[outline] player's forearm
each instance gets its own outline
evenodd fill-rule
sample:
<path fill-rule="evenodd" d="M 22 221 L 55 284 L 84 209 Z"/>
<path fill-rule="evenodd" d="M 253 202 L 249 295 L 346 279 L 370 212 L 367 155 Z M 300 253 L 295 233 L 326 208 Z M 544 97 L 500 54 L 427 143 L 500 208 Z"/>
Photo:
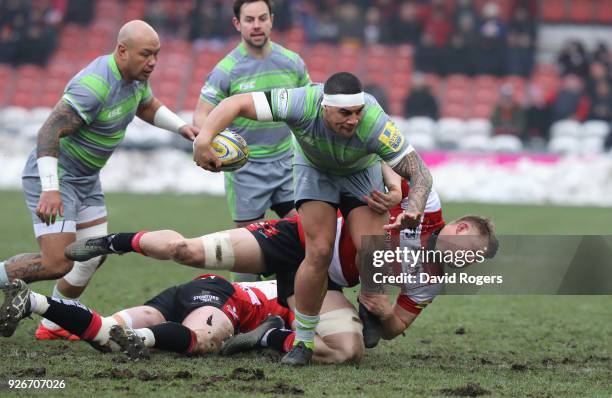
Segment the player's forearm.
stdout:
<path fill-rule="evenodd" d="M 387 165 L 386 163 L 382 162 L 382 168 L 383 180 L 385 185 L 390 192 L 394 190 L 399 191 L 401 196 L 401 176 L 394 172 L 392 168 Z"/>
<path fill-rule="evenodd" d="M 203 126 L 207 117 L 214 107 L 213 105 L 206 102 L 201 99 L 199 99 L 194 112 L 193 119 L 193 125 L 198 128 L 201 129 Z"/>
<path fill-rule="evenodd" d="M 430 192 L 432 187 L 433 180 L 429 170 L 416 151 L 412 151 L 401 160 L 393 169 L 396 173 L 410 181 L 410 190 L 408 200 L 407 210 L 419 212 L 423 212 Z"/>
<path fill-rule="evenodd" d="M 395 314 L 390 315 L 380 319 L 382 327 L 382 338 L 386 340 L 390 340 L 401 334 L 406 328 L 406 324 Z"/>
<path fill-rule="evenodd" d="M 152 99 L 144 104 L 142 104 L 138 107 L 136 115 L 141 119 L 145 121 L 150 124 L 155 125 L 154 122 L 155 115 L 159 108 L 163 105 L 160 100 L 154 97 Z"/>
<path fill-rule="evenodd" d="M 236 118 L 240 116 L 254 120 L 256 120 L 256 115 L 251 94 L 239 94 L 225 99 L 210 112 L 206 118 L 206 122 L 202 127 L 198 136 L 198 142 L 204 142 L 209 144 L 218 133 L 229 127 Z"/>
<path fill-rule="evenodd" d="M 60 137 L 72 134 L 77 131 L 79 127 L 84 123 L 81 118 L 65 101 L 59 101 L 38 132 L 37 141 L 37 158 L 46 157 L 52 157 L 57 158 L 59 155 L 59 141 Z"/>

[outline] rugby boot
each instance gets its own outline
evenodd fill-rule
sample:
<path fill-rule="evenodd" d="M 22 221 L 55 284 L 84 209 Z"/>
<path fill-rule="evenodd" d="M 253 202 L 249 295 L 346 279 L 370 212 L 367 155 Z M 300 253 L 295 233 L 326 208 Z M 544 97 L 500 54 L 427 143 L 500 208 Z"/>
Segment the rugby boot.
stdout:
<path fill-rule="evenodd" d="M 129 359 L 136 361 L 146 359 L 150 359 L 150 354 L 148 348 L 146 347 L 142 338 L 136 334 L 134 330 L 130 328 L 123 328 L 118 325 L 113 325 L 110 330 L 110 340 L 118 345 L 123 353 L 127 355 Z"/>
<path fill-rule="evenodd" d="M 62 328 L 52 329 L 45 327 L 41 322 L 38 326 L 35 332 L 35 338 L 38 340 L 57 340 L 62 339 L 70 341 L 78 341 L 80 340 L 79 336 L 73 334 L 66 330 Z"/>
<path fill-rule="evenodd" d="M 279 315 L 272 315 L 267 318 L 257 327 L 250 332 L 237 334 L 223 344 L 220 354 L 226 356 L 241 352 L 245 352 L 256 348 L 267 331 L 276 328 L 280 329 L 284 327 L 284 321 Z"/>
<path fill-rule="evenodd" d="M 4 300 L 0 308 L 0 334 L 5 337 L 9 337 L 13 335 L 18 325 L 20 320 L 30 315 L 30 311 L 31 305 L 29 296 L 30 292 L 25 282 L 19 279 L 17 279 L 12 282 L 7 283 L 0 288 L 4 295 Z"/>
<path fill-rule="evenodd" d="M 64 253 L 67 258 L 74 261 L 86 261 L 98 256 L 110 254 L 123 254 L 123 252 L 119 252 L 112 249 L 111 244 L 114 234 L 78 240 L 70 244 L 65 248 Z"/>
<path fill-rule="evenodd" d="M 313 355 L 313 350 L 307 347 L 304 342 L 300 341 L 297 345 L 294 345 L 292 350 L 288 353 L 281 359 L 281 363 L 286 365 L 293 366 L 303 366 L 308 365 Z"/>
<path fill-rule="evenodd" d="M 359 318 L 361 319 L 363 326 L 363 336 L 364 344 L 366 348 L 374 348 L 379 342 L 381 338 L 382 334 L 382 325 L 379 318 L 367 310 L 363 304 L 359 303 Z"/>

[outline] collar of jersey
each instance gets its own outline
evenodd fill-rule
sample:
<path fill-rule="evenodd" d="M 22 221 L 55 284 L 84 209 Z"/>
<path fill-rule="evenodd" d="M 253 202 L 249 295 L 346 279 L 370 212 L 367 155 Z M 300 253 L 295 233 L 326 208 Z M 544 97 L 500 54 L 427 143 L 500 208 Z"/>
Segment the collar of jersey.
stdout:
<path fill-rule="evenodd" d="M 113 74 L 117 80 L 122 80 L 122 77 L 115 60 L 114 58 L 114 54 L 112 52 L 109 56 L 108 62 L 109 66 L 110 67 Z"/>

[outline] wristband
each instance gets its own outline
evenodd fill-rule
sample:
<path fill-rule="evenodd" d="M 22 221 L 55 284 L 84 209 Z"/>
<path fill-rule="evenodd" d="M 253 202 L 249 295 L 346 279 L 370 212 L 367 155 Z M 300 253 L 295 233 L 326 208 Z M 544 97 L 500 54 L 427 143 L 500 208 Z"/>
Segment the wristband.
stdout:
<path fill-rule="evenodd" d="M 37 159 L 37 163 L 39 171 L 39 175 L 41 183 L 41 187 L 43 192 L 48 191 L 59 191 L 59 181 L 57 169 L 58 159 L 55 157 L 49 156 L 45 156 Z"/>
<path fill-rule="evenodd" d="M 159 107 L 154 116 L 153 124 L 157 127 L 173 132 L 178 133 L 180 128 L 188 124 L 177 115 L 166 107 L 163 105 Z"/>

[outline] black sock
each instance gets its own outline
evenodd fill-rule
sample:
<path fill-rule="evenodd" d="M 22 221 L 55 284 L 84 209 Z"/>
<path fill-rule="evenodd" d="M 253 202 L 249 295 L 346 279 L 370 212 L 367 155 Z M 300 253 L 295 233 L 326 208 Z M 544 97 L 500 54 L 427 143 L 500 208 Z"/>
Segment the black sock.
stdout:
<path fill-rule="evenodd" d="M 88 330 L 94 321 L 98 321 L 100 317 L 78 301 L 54 298 L 46 296 L 49 307 L 42 316 L 60 326 L 66 330 L 76 335 L 81 336 Z M 99 324 L 97 328 L 96 333 L 99 331 Z M 92 329 L 96 327 L 93 325 Z"/>
<path fill-rule="evenodd" d="M 134 251 L 132 245 L 132 241 L 134 237 L 137 233 L 117 233 L 112 236 L 111 240 L 112 250 L 119 252 L 130 252 Z"/>
<path fill-rule="evenodd" d="M 292 332 L 292 330 L 274 328 L 267 334 L 266 339 L 267 346 L 280 352 L 284 352 L 283 350 L 283 346 L 286 339 Z"/>
<path fill-rule="evenodd" d="M 192 330 L 181 324 L 174 322 L 167 322 L 148 327 L 152 331 L 155 338 L 155 343 L 154 347 L 163 350 L 181 353 L 189 353 L 195 348 L 197 340 L 195 334 Z"/>

